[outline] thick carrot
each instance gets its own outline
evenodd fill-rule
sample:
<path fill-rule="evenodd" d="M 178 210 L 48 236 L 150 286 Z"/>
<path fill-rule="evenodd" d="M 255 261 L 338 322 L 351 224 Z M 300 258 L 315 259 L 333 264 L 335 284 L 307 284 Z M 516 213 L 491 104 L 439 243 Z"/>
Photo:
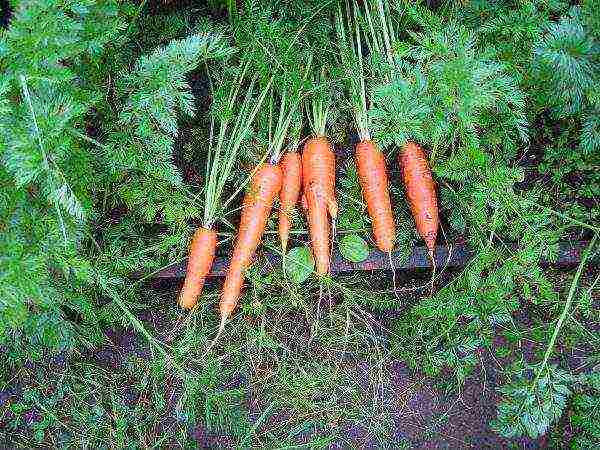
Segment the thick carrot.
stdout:
<path fill-rule="evenodd" d="M 356 145 L 355 156 L 359 179 L 369 215 L 372 221 L 374 237 L 378 248 L 382 251 L 388 253 L 392 251 L 394 246 L 396 233 L 395 225 L 388 188 L 388 177 L 384 155 L 374 142 L 370 140 L 363 140 Z"/>
<path fill-rule="evenodd" d="M 419 145 L 409 141 L 403 148 L 399 156 L 399 161 L 401 168 L 407 196 L 413 217 L 415 221 L 417 230 L 419 234 L 424 240 L 428 249 L 429 254 L 433 262 L 434 251 L 439 223 L 437 196 L 435 188 L 435 183 L 432 177 L 432 173 L 428 165 L 427 157 Z"/>
<path fill-rule="evenodd" d="M 197 299 L 201 294 L 206 278 L 211 269 L 215 255 L 217 243 L 217 234 L 214 230 L 200 227 L 195 232 L 190 245 L 186 276 L 184 282 L 178 301 L 180 306 L 187 309 L 191 309 L 196 305 Z"/>
<path fill-rule="evenodd" d="M 282 182 L 282 172 L 280 166 L 266 163 L 260 166 L 252 178 L 249 189 L 244 198 L 237 239 L 224 284 L 219 306 L 222 323 L 231 315 L 237 306 L 245 276 L 246 269 L 250 266 L 252 259 L 259 244 L 267 224 L 274 200 L 281 190 Z"/>
<path fill-rule="evenodd" d="M 305 145 L 302 156 L 303 185 L 305 198 L 303 202 L 308 210 L 308 219 L 310 235 L 317 274 L 322 275 L 329 273 L 330 258 L 329 243 L 330 228 L 327 213 L 333 218 L 337 215 L 337 205 L 335 197 L 335 157 L 328 140 L 324 137 L 315 137 L 308 140 Z"/>
<path fill-rule="evenodd" d="M 282 248 L 284 253 L 287 248 L 291 226 L 293 210 L 298 200 L 301 188 L 302 170 L 302 164 L 300 155 L 295 152 L 287 152 L 283 157 L 281 161 L 281 165 L 283 176 L 282 186 L 280 196 L 280 205 L 278 229 Z"/>

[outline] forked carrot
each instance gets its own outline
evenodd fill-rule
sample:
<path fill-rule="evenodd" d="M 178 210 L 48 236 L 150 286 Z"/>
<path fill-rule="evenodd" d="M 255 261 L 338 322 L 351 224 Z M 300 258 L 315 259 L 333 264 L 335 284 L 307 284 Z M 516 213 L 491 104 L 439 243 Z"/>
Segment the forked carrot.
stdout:
<path fill-rule="evenodd" d="M 184 308 L 189 309 L 193 308 L 202 292 L 206 277 L 210 271 L 214 260 L 217 243 L 217 233 L 211 229 L 200 227 L 195 232 L 190 245 L 186 276 L 184 282 L 178 301 L 179 305 Z"/>
<path fill-rule="evenodd" d="M 237 306 L 245 277 L 245 272 L 250 265 L 253 257 L 263 235 L 275 199 L 281 190 L 282 182 L 282 170 L 277 164 L 264 163 L 257 170 L 252 178 L 249 188 L 244 198 L 241 216 L 237 238 L 223 287 L 219 306 L 222 328 Z"/>
<path fill-rule="evenodd" d="M 303 202 L 307 208 L 310 237 L 318 275 L 323 275 L 329 273 L 330 261 L 330 227 L 327 214 L 334 218 L 337 214 L 337 204 L 335 196 L 335 156 L 326 137 L 317 136 L 310 139 L 306 142 L 302 156 L 303 184 L 305 198 Z"/>
<path fill-rule="evenodd" d="M 404 145 L 399 157 L 399 162 L 401 168 L 407 196 L 411 211 L 415 221 L 417 231 L 424 240 L 428 250 L 430 258 L 434 263 L 434 253 L 439 223 L 439 217 L 437 196 L 434 182 L 427 158 L 420 146 L 413 142 L 409 142 Z"/>
<path fill-rule="evenodd" d="M 364 140 L 356 144 L 355 157 L 359 179 L 368 213 L 372 221 L 374 237 L 378 248 L 383 252 L 390 253 L 393 249 L 395 243 L 396 231 L 388 187 L 388 176 L 384 154 L 372 140 Z"/>
<path fill-rule="evenodd" d="M 281 161 L 281 166 L 283 178 L 280 196 L 280 206 L 278 228 L 282 248 L 284 255 L 287 249 L 292 220 L 293 211 L 299 197 L 301 187 L 302 173 L 302 163 L 300 155 L 296 152 L 287 152 L 283 157 Z"/>

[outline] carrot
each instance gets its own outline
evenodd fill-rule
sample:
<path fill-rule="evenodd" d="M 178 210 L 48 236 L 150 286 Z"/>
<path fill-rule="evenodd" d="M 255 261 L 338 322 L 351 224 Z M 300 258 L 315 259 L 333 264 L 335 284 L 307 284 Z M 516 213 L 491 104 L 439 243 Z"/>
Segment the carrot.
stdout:
<path fill-rule="evenodd" d="M 280 205 L 278 229 L 282 247 L 284 254 L 287 248 L 291 226 L 291 221 L 294 207 L 298 201 L 301 187 L 302 171 L 302 164 L 300 155 L 295 152 L 287 152 L 283 157 L 281 161 L 281 166 L 283 175 L 282 186 L 280 196 Z"/>
<path fill-rule="evenodd" d="M 330 261 L 329 240 L 330 230 L 330 226 L 327 215 L 327 204 L 321 190 L 316 183 L 312 183 L 306 190 L 304 194 L 308 213 L 308 222 L 311 239 L 312 249 L 315 260 L 317 274 L 322 275 L 329 273 Z"/>
<path fill-rule="evenodd" d="M 249 189 L 244 197 L 237 239 L 224 284 L 219 306 L 221 319 L 221 330 L 225 322 L 231 315 L 237 306 L 245 276 L 245 271 L 249 266 L 264 233 L 274 200 L 281 190 L 282 182 L 282 171 L 278 165 L 266 163 L 259 167 L 252 178 Z"/>
<path fill-rule="evenodd" d="M 191 309 L 196 305 L 197 299 L 201 294 L 206 278 L 212 267 L 217 243 L 217 234 L 214 230 L 200 227 L 195 232 L 190 245 L 186 276 L 178 302 L 180 306 L 187 309 Z"/>
<path fill-rule="evenodd" d="M 359 179 L 369 215 L 372 221 L 373 231 L 377 246 L 383 252 L 390 253 L 394 247 L 396 232 L 395 225 L 388 188 L 388 176 L 386 167 L 385 156 L 372 140 L 363 140 L 356 145 L 355 156 Z"/>
<path fill-rule="evenodd" d="M 417 230 L 419 234 L 424 240 L 428 249 L 430 258 L 434 261 L 434 251 L 439 223 L 437 196 L 435 188 L 435 183 L 432 177 L 432 173 L 428 165 L 427 157 L 419 145 L 409 141 L 403 148 L 399 156 L 399 161 L 401 168 L 407 196 L 411 211 L 415 221 Z"/>
<path fill-rule="evenodd" d="M 337 215 L 337 203 L 335 199 L 335 157 L 328 140 L 321 136 L 309 139 L 305 144 L 302 159 L 304 197 L 303 202 L 308 209 L 308 219 L 310 235 L 317 274 L 322 275 L 329 273 L 330 258 L 329 243 L 330 228 L 327 213 L 333 218 Z"/>

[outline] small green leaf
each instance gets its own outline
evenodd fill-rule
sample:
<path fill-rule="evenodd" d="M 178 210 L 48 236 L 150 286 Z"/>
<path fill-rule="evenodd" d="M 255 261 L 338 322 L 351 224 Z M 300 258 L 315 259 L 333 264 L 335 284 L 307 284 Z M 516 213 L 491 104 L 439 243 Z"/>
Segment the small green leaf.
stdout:
<path fill-rule="evenodd" d="M 314 269 L 314 261 L 310 249 L 305 246 L 292 248 L 285 256 L 284 261 L 284 269 L 287 276 L 295 283 L 303 283 L 310 275 Z"/>
<path fill-rule="evenodd" d="M 340 242 L 340 251 L 344 258 L 350 261 L 355 262 L 362 262 L 367 258 L 369 254 L 369 250 L 367 244 L 364 239 L 359 236 L 355 234 L 349 234 L 342 238 Z"/>

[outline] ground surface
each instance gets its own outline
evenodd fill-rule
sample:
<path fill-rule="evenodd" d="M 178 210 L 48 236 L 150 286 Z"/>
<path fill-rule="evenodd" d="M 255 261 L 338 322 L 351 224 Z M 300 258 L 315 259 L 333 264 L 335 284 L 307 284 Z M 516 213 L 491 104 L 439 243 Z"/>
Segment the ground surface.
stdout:
<path fill-rule="evenodd" d="M 283 376 L 277 365 L 267 358 L 254 367 L 250 364 L 221 377 L 213 392 L 223 393 L 232 413 L 225 420 L 244 421 L 249 425 L 240 432 L 213 422 L 206 403 L 196 421 L 187 421 L 182 382 L 169 374 L 173 369 L 164 363 L 138 333 L 118 327 L 106 331 L 106 343 L 75 353 L 54 355 L 35 363 L 29 363 L 12 376 L 12 388 L 0 392 L 0 429 L 4 430 L 4 448 L 34 445 L 37 430 L 38 444 L 59 446 L 63 444 L 117 447 L 135 442 L 141 448 L 153 446 L 175 448 L 264 447 L 279 444 L 296 448 L 404 448 L 427 449 L 500 448 L 554 448 L 558 444 L 546 435 L 536 440 L 525 438 L 510 440 L 499 437 L 490 428 L 489 423 L 495 416 L 499 397 L 496 389 L 502 381 L 502 368 L 510 361 L 497 356 L 494 350 L 478 352 L 479 365 L 458 392 L 444 393 L 443 379 L 427 377 L 385 353 L 382 358 L 362 359 L 349 352 L 334 365 L 344 373 L 344 381 L 326 370 L 321 376 L 332 377 L 330 383 L 304 378 L 320 365 L 318 349 L 313 359 L 296 359 L 297 371 L 290 374 L 289 393 L 274 393 L 267 387 L 274 377 Z M 138 315 L 147 328 L 165 342 L 180 326 L 181 317 L 171 317 L 162 301 L 175 294 L 163 282 L 153 286 L 162 290 L 151 308 Z M 309 333 L 302 324 L 297 324 L 287 342 L 290 351 L 300 351 Z M 574 372 L 594 349 L 591 344 L 564 355 Z M 564 420 L 552 432 L 568 440 L 568 423 Z M 533 359 L 538 348 L 533 344 L 522 352 Z M 215 350 L 217 359 L 227 360 L 229 356 L 220 348 Z M 524 309 L 515 319 L 525 324 L 529 319 Z M 504 344 L 502 337 L 496 337 L 494 349 Z M 323 368 L 332 367 L 329 361 L 323 361 Z M 374 321 L 387 319 L 374 314 Z M 287 365 L 287 360 L 281 358 L 278 364 Z M 98 430 L 90 429 L 97 420 Z M 343 413 L 358 407 L 351 415 Z"/>

